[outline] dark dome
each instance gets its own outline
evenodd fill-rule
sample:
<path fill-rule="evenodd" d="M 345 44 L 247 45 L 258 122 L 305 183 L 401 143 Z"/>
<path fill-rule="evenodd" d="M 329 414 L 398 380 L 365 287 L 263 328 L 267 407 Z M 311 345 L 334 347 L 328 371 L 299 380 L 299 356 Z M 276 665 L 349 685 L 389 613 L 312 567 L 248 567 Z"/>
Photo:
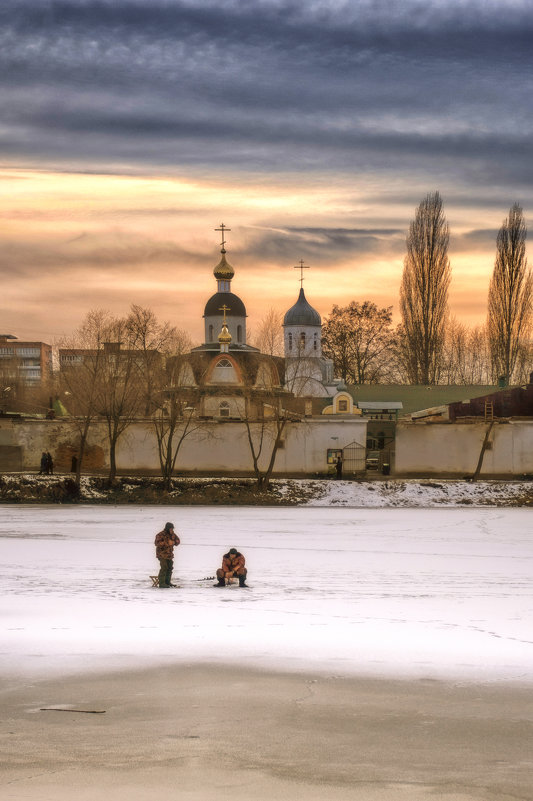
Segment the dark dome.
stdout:
<path fill-rule="evenodd" d="M 284 317 L 284 326 L 300 325 L 309 326 L 321 326 L 321 319 L 318 313 L 306 300 L 303 288 L 301 288 L 297 302 L 287 312 Z"/>
<path fill-rule="evenodd" d="M 244 304 L 240 298 L 231 292 L 217 292 L 207 301 L 204 312 L 204 317 L 213 316 L 224 316 L 220 308 L 224 305 L 230 310 L 226 312 L 226 317 L 246 317 L 246 310 Z"/>

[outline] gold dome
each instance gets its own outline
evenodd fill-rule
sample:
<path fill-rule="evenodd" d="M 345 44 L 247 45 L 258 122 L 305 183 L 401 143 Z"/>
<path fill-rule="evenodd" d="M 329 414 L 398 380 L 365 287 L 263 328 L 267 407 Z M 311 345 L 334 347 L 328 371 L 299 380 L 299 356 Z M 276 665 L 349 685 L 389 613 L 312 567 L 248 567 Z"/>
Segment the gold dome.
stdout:
<path fill-rule="evenodd" d="M 230 344 L 232 340 L 231 335 L 227 327 L 226 323 L 224 323 L 221 331 L 218 337 L 219 343 L 224 344 Z"/>
<path fill-rule="evenodd" d="M 221 250 L 222 254 L 221 259 L 219 263 L 214 269 L 214 275 L 216 279 L 221 280 L 231 280 L 234 275 L 234 269 L 226 260 L 225 254 L 225 250 Z"/>

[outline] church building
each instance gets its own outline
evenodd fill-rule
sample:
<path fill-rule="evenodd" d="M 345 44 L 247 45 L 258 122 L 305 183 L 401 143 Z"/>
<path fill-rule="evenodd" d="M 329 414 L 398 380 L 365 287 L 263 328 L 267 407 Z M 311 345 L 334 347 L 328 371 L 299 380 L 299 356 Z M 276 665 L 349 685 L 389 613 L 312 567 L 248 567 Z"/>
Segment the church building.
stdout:
<path fill-rule="evenodd" d="M 284 352 L 286 364 L 286 387 L 297 397 L 326 397 L 335 393 L 335 387 L 333 381 L 333 361 L 322 357 L 321 337 L 322 333 L 320 314 L 307 302 L 303 287 L 303 270 L 305 266 L 302 260 L 298 267 L 301 272 L 301 287 L 297 301 L 285 314 L 283 323 L 284 333 Z"/>
<path fill-rule="evenodd" d="M 223 223 L 219 229 L 222 233 L 221 257 L 213 272 L 216 282 L 217 291 L 208 299 L 204 311 L 204 343 L 190 351 L 186 367 L 187 377 L 182 373 L 181 383 L 189 384 L 196 389 L 198 415 L 205 418 L 256 419 L 277 415 L 291 394 L 284 387 L 284 360 L 280 357 L 272 357 L 260 353 L 259 349 L 248 344 L 246 325 L 247 315 L 245 306 L 241 298 L 232 291 L 231 283 L 236 272 L 226 259 L 225 234 L 228 230 Z"/>

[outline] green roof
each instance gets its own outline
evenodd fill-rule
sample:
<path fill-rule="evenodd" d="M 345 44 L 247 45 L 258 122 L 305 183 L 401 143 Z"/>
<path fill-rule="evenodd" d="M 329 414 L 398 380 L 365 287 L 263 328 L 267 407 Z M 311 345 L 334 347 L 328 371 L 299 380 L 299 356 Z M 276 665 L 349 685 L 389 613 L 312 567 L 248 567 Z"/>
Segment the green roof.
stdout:
<path fill-rule="evenodd" d="M 425 409 L 471 399 L 495 392 L 502 388 L 495 385 L 400 385 L 370 384 L 366 385 L 351 385 L 346 388 L 355 402 L 364 407 L 364 401 L 375 403 L 382 402 L 402 402 L 401 416 Z M 325 399 L 325 406 L 331 404 L 331 399 Z"/>

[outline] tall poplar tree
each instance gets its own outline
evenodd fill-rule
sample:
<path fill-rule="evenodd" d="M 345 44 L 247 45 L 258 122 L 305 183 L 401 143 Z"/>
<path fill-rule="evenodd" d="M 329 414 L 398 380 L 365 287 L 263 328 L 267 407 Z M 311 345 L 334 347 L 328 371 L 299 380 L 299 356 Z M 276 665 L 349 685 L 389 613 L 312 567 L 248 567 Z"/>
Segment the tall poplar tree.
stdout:
<path fill-rule="evenodd" d="M 488 294 L 488 319 L 487 324 L 493 374 L 494 378 L 504 377 L 506 385 L 511 381 L 523 350 L 529 346 L 527 340 L 531 330 L 532 312 L 533 277 L 527 267 L 526 251 L 525 247 L 527 231 L 520 205 L 513 204 L 497 235 L 495 264 Z"/>
<path fill-rule="evenodd" d="M 406 241 L 407 248 L 400 294 L 400 308 L 402 316 L 403 350 L 402 360 L 408 382 L 415 384 L 433 384 L 438 382 L 441 368 L 448 312 L 448 291 L 451 278 L 451 271 L 448 257 L 449 229 L 444 215 L 442 199 L 439 192 L 430 194 L 421 202 L 411 223 Z"/>

